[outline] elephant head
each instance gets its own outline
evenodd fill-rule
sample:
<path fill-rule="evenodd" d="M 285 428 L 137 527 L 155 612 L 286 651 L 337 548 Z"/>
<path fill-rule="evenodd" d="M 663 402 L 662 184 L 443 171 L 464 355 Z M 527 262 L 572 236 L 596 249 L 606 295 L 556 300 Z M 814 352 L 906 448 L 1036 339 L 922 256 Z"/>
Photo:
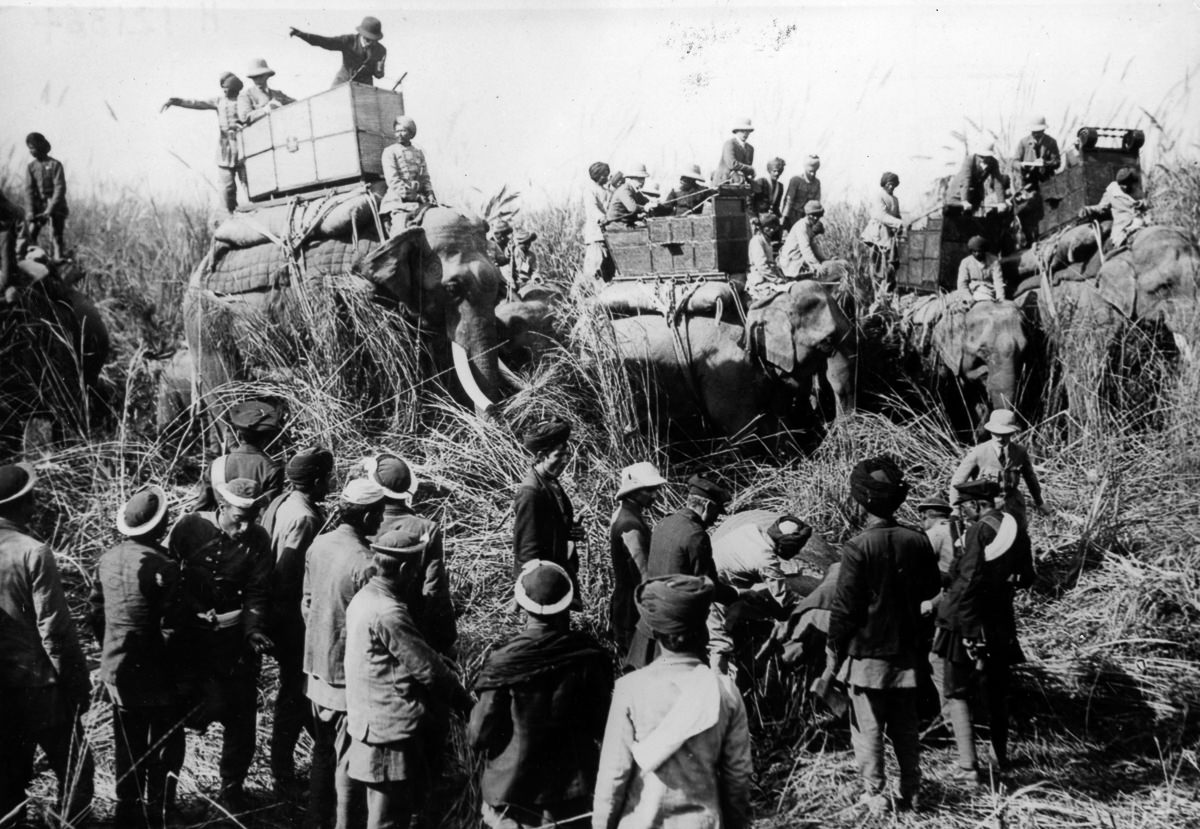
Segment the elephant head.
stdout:
<path fill-rule="evenodd" d="M 1021 310 L 1012 302 L 980 302 L 973 304 L 964 316 L 961 340 L 961 356 L 957 365 L 960 378 L 969 382 L 982 383 L 991 409 L 1017 409 L 1018 388 L 1029 345 L 1029 339 Z"/>
<path fill-rule="evenodd" d="M 847 413 L 855 408 L 854 375 L 857 343 L 854 327 L 825 286 L 813 280 L 802 280 L 793 283 L 766 303 L 748 311 L 746 321 L 750 349 L 771 366 L 780 379 L 802 391 L 798 384 L 812 375 L 815 368 L 823 367 L 825 376 L 836 397 L 838 414 Z"/>
<path fill-rule="evenodd" d="M 550 302 L 544 299 L 522 299 L 506 301 L 497 306 L 495 310 L 501 342 L 500 354 L 504 364 L 516 370 L 538 362 L 542 355 L 554 348 L 558 342 L 556 313 Z"/>

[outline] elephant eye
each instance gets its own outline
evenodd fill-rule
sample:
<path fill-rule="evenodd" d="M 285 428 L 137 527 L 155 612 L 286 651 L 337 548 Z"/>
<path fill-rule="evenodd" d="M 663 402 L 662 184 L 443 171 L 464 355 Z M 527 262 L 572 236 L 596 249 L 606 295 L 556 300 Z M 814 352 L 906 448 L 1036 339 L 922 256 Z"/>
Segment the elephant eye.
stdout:
<path fill-rule="evenodd" d="M 466 291 L 466 286 L 460 278 L 455 277 L 448 279 L 443 282 L 444 287 L 447 292 L 452 298 L 459 299 L 465 295 Z"/>

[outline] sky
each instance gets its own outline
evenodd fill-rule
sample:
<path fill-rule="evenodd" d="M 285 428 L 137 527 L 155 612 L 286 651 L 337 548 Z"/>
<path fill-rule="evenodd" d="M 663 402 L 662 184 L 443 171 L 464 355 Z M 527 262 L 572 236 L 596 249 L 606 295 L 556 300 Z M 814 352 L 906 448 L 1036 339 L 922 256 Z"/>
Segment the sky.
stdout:
<path fill-rule="evenodd" d="M 1200 157 L 1200 2 L 930 2 L 755 4 L 738 2 L 466 0 L 342 9 L 261 0 L 251 12 L 224 2 L 159 4 L 152 7 L 23 4 L 0 6 L 1 156 L 10 170 L 25 162 L 24 134 L 35 129 L 48 136 L 66 169 L 71 190 L 115 198 L 147 193 L 160 200 L 212 201 L 217 130 L 215 113 L 159 108 L 168 97 L 214 97 L 221 71 L 243 72 L 252 58 L 264 57 L 277 72 L 271 85 L 299 98 L 328 88 L 340 58 L 288 37 L 289 26 L 328 35 L 352 32 L 365 13 L 380 17 L 389 53 L 386 88 L 406 73 L 402 88 L 441 201 L 470 206 L 507 185 L 532 205 L 553 204 L 580 193 L 589 163 L 603 159 L 617 168 L 641 161 L 667 187 L 689 163 L 711 170 L 736 118 L 752 117 L 758 164 L 781 155 L 793 175 L 810 152 L 820 155 L 826 200 L 861 200 L 875 190 L 884 169 L 900 174 L 902 206 L 915 209 L 935 178 L 951 171 L 966 149 L 996 134 L 1009 150 L 1033 115 L 1044 115 L 1063 146 L 1079 125 L 1143 127 L 1148 135 L 1147 162 L 1165 149 Z"/>

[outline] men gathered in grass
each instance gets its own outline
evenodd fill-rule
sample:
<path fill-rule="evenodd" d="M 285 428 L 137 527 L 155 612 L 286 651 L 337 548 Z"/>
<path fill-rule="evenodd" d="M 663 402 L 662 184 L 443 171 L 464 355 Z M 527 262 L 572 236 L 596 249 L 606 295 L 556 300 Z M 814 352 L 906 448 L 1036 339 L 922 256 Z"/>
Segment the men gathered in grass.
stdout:
<path fill-rule="evenodd" d="M 261 656 L 271 653 L 279 667 L 268 756 L 276 799 L 308 808 L 305 823 L 318 829 L 428 825 L 445 809 L 439 791 L 464 784 L 445 763 L 455 719 L 481 758 L 482 819 L 488 827 L 748 826 L 751 763 L 743 693 L 754 690 L 753 654 L 777 637 L 827 635 L 825 672 L 813 689 L 836 715 L 848 698 L 851 738 L 867 811 L 919 806 L 922 776 L 917 688 L 932 675 L 955 738 L 958 761 L 941 778 L 969 786 L 983 781 L 969 699 L 978 693 L 985 703 L 996 774 L 1009 765 L 1007 699 L 1011 666 L 1022 661 L 1012 596 L 1034 579 L 1030 540 L 1009 479 L 1029 461 L 1008 438 L 1016 429 L 1013 414 L 997 410 L 988 422 L 997 443 L 954 474 L 954 504 L 934 495 L 918 503 L 925 531 L 895 519 L 911 485 L 895 461 L 883 455 L 857 463 L 849 478 L 850 497 L 863 513 L 859 532 L 843 543 L 838 563 L 808 545 L 818 534 L 798 515 L 745 509 L 709 535 L 733 497 L 712 476 L 691 475 L 682 506 L 654 523 L 655 502 L 672 500 L 670 480 L 645 460 L 621 470 L 609 532 L 613 573 L 611 597 L 593 589 L 609 580 L 580 570 L 573 546 L 591 534 L 575 520 L 567 474 L 572 424 L 551 417 L 528 428 L 522 441 L 533 462 L 513 499 L 513 597 L 523 619 L 485 655 L 472 677 L 455 661 L 458 627 L 440 524 L 418 512 L 416 472 L 399 454 L 379 452 L 352 466 L 326 522 L 325 503 L 338 462 L 328 449 L 302 448 L 284 466 L 289 488 L 268 504 L 258 480 L 214 474 L 215 510 L 186 514 L 170 527 L 170 494 L 154 484 L 136 490 L 116 512 L 117 543 L 101 557 L 91 595 L 91 619 L 100 649 L 99 691 L 112 706 L 117 826 L 160 827 L 177 818 L 176 780 L 185 762 L 184 731 L 223 723 L 218 803 L 236 817 L 261 806 L 245 784 L 257 747 Z M 21 810 L 35 746 L 42 746 L 60 780 L 59 813 L 85 815 L 91 801 L 91 757 L 79 718 L 93 698 L 53 556 L 30 532 L 37 474 L 22 464 L 0 467 L 0 605 L 13 623 L 1 628 L 0 690 L 7 713 L 0 731 L 17 753 L 0 778 L 6 814 Z M 252 399 L 235 408 L 237 429 L 281 419 L 278 411 Z M 609 604 L 610 635 L 599 640 L 570 614 Z M 247 470 L 272 471 L 278 460 L 257 449 L 225 456 Z M 885 781 L 884 736 L 893 744 L 900 771 L 895 800 Z M 313 735 L 307 778 L 294 753 L 303 728 Z M 824 556 L 825 582 L 799 574 Z M 784 653 L 805 653 L 793 640 Z"/>

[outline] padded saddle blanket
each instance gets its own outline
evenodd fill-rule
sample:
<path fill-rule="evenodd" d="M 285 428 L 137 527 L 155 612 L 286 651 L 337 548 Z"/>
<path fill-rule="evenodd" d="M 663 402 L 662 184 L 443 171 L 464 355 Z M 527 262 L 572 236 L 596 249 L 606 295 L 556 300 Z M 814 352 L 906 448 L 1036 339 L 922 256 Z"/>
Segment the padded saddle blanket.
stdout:
<path fill-rule="evenodd" d="M 293 273 L 289 255 L 277 244 L 262 244 L 244 248 L 233 248 L 217 244 L 203 264 L 199 287 L 220 294 L 240 294 L 285 285 L 291 281 Z M 297 256 L 297 272 L 303 274 L 340 274 L 357 272 L 363 259 L 379 246 L 374 239 L 360 239 L 357 245 L 336 239 L 326 239 L 309 243 L 302 247 Z"/>
<path fill-rule="evenodd" d="M 290 239 L 296 242 L 304 242 L 310 239 L 351 239 L 353 228 L 362 233 L 375 233 L 375 215 L 382 197 L 374 191 L 360 192 L 340 193 L 307 200 L 296 199 L 288 203 L 237 211 L 220 225 L 214 232 L 214 240 L 230 247 L 243 248 L 272 243 L 277 239 Z"/>

